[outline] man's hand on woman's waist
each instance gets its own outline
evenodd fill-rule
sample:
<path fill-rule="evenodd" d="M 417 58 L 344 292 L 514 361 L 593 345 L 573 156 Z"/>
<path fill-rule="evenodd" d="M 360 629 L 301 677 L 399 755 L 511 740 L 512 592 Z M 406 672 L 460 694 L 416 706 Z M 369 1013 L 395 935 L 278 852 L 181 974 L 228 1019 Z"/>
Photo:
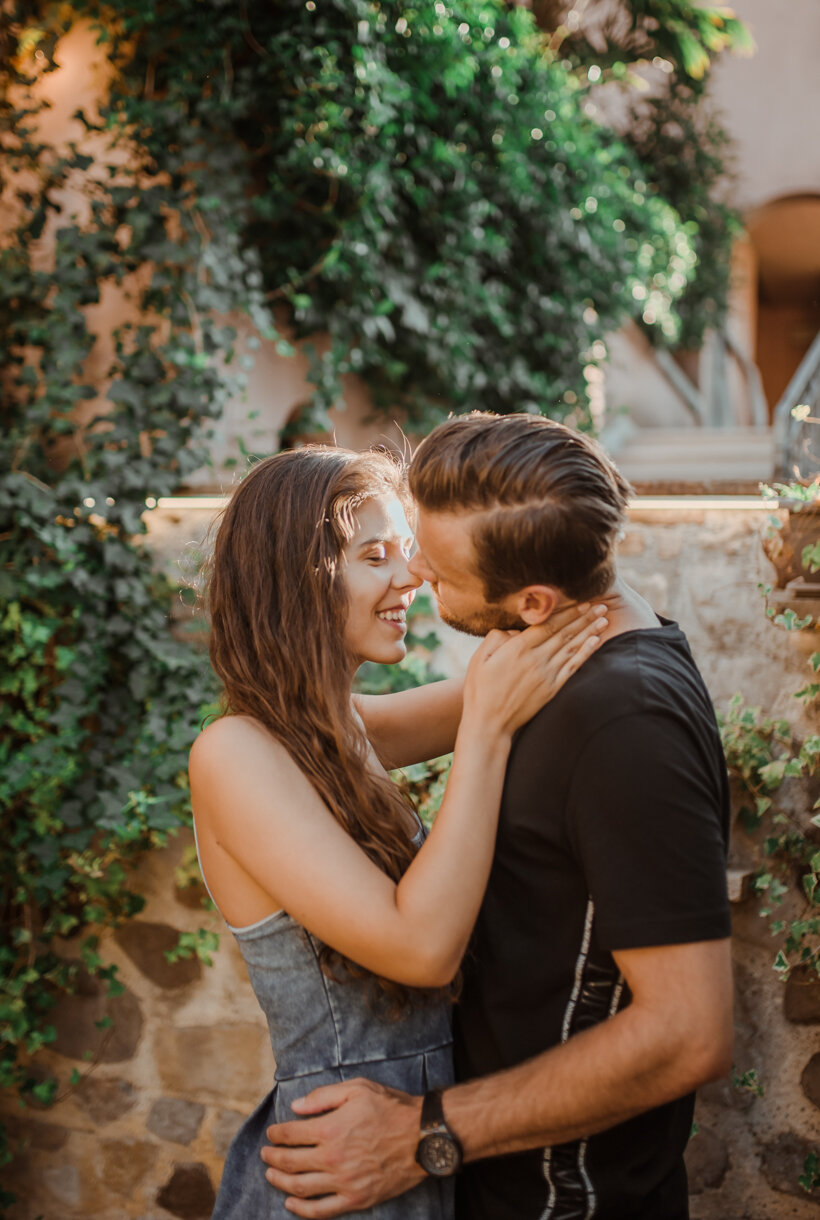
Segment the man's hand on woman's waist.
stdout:
<path fill-rule="evenodd" d="M 287 1207 L 293 1214 L 311 1220 L 323 1220 L 362 1210 L 410 1189 L 426 1176 L 414 1159 L 419 1137 L 422 1099 L 359 1077 L 348 1082 L 321 1087 L 293 1103 L 294 1113 L 306 1117 L 269 1127 L 266 1134 L 271 1144 L 262 1150 L 268 1182 L 288 1195 Z"/>

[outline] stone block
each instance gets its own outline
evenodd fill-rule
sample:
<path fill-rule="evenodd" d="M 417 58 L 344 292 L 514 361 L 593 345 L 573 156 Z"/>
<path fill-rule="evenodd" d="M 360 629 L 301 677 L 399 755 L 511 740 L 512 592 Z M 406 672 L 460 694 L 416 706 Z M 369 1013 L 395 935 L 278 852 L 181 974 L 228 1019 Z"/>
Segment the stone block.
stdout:
<path fill-rule="evenodd" d="M 762 1165 L 763 1176 L 773 1190 L 800 1198 L 808 1203 L 812 1203 L 820 1210 L 820 1195 L 815 1192 L 808 1194 L 799 1183 L 799 1178 L 804 1172 L 804 1163 L 809 1154 L 817 1151 L 816 1144 L 812 1144 L 793 1133 L 787 1131 L 763 1146 Z"/>
<path fill-rule="evenodd" d="M 59 1164 L 48 1163 L 38 1166 L 38 1172 L 50 1193 L 61 1204 L 67 1208 L 74 1208 L 79 1204 L 81 1195 L 81 1188 L 79 1168 L 73 1164 Z"/>
<path fill-rule="evenodd" d="M 52 1048 L 67 1058 L 84 1059 L 88 1052 L 98 1063 L 122 1062 L 133 1057 L 141 1035 L 143 1022 L 139 1001 L 128 989 L 118 996 L 107 996 L 107 983 L 80 970 L 76 982 L 75 994 L 60 996 L 52 1021 L 57 1033 Z M 109 1016 L 112 1022 L 111 1027 L 100 1029 L 96 1023 Z"/>
<path fill-rule="evenodd" d="M 156 1163 L 157 1157 L 157 1146 L 151 1142 L 132 1139 L 103 1141 L 100 1148 L 101 1156 L 97 1171 L 106 1190 L 122 1198 L 131 1198 L 140 1184 L 149 1176 Z"/>
<path fill-rule="evenodd" d="M 748 1090 L 735 1087 L 729 1078 L 723 1078 L 701 1086 L 698 1090 L 698 1098 L 705 1103 L 720 1109 L 733 1110 L 744 1112 L 753 1106 L 756 1095 Z"/>
<path fill-rule="evenodd" d="M 216 1198 L 214 1189 L 206 1167 L 200 1163 L 175 1164 L 171 1176 L 157 1194 L 156 1201 L 160 1206 L 181 1220 L 209 1220 Z"/>
<path fill-rule="evenodd" d="M 211 1128 L 211 1135 L 214 1147 L 218 1155 L 225 1157 L 232 1141 L 243 1121 L 245 1116 L 235 1110 L 219 1110 L 216 1115 Z"/>
<path fill-rule="evenodd" d="M 135 1106 L 137 1099 L 137 1090 L 127 1081 L 116 1077 L 102 1078 L 90 1076 L 77 1087 L 74 1096 L 76 1103 L 97 1126 L 105 1125 L 120 1118 Z"/>
<path fill-rule="evenodd" d="M 685 1159 L 689 1183 L 690 1194 L 698 1194 L 708 1189 L 715 1189 L 721 1185 L 729 1167 L 729 1156 L 726 1144 L 713 1130 L 707 1127 L 702 1127 L 690 1140 L 685 1151 Z"/>
<path fill-rule="evenodd" d="M 187 1145 L 195 1138 L 201 1125 L 205 1110 L 201 1104 L 175 1098 L 163 1097 L 153 1103 L 146 1122 L 147 1129 L 161 1139 Z"/>
<path fill-rule="evenodd" d="M 212 909 L 209 905 L 209 899 L 204 885 L 200 882 L 194 882 L 184 886 L 174 885 L 174 898 L 183 907 L 187 909 L 202 912 Z"/>
<path fill-rule="evenodd" d="M 143 975 L 157 986 L 167 990 L 176 989 L 187 986 L 199 980 L 202 974 L 202 964 L 197 958 L 183 959 L 172 963 L 167 961 L 165 953 L 175 948 L 179 938 L 179 931 L 167 924 L 132 919 L 116 931 L 115 940 L 134 963 Z"/>
<path fill-rule="evenodd" d="M 820 1110 L 820 1053 L 815 1053 L 807 1063 L 801 1076 L 801 1085 L 804 1095 Z"/>
<path fill-rule="evenodd" d="M 798 966 L 792 972 L 785 988 L 784 1011 L 786 1018 L 793 1023 L 804 1024 L 820 1024 L 820 980 L 814 972 Z"/>
<path fill-rule="evenodd" d="M 12 1147 L 16 1147 L 19 1140 L 28 1148 L 49 1152 L 57 1151 L 63 1147 L 67 1141 L 69 1133 L 66 1129 L 56 1124 L 15 1118 L 13 1124 L 6 1120 L 9 1130 L 9 1139 Z"/>
<path fill-rule="evenodd" d="M 261 1024 L 239 1023 L 178 1028 L 169 1026 L 161 1026 L 155 1034 L 155 1060 L 163 1088 L 169 1093 L 191 1097 L 204 1092 L 221 1101 L 239 1101 L 253 1107 L 271 1087 L 274 1067 L 267 1027 Z"/>
<path fill-rule="evenodd" d="M 55 1072 L 43 1063 L 35 1060 L 28 1065 L 26 1073 L 29 1079 L 37 1085 L 58 1080 Z M 51 1103 L 40 1100 L 32 1094 L 26 1099 L 26 1109 L 38 1111 L 50 1111 Z"/>

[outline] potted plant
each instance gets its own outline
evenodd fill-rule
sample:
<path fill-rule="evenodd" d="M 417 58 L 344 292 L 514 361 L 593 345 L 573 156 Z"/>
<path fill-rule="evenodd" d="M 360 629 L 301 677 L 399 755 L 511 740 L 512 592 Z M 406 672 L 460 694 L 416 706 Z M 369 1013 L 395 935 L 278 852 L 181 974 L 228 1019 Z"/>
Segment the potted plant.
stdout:
<path fill-rule="evenodd" d="M 804 611 L 809 609 L 807 602 L 811 598 L 818 602 L 811 610 L 812 618 L 820 619 L 820 468 L 820 460 L 812 445 L 814 429 L 820 424 L 820 417 L 813 415 L 811 406 L 805 402 L 791 408 L 789 429 L 793 439 L 790 447 L 791 459 L 787 464 L 793 480 L 760 485 L 763 495 L 776 503 L 776 511 L 768 517 L 762 540 L 763 550 L 775 569 L 776 577 L 772 592 L 785 591 L 787 600 L 800 600 Z M 773 599 L 782 606 L 785 600 L 782 595 Z"/>
<path fill-rule="evenodd" d="M 768 518 L 762 541 L 764 552 L 774 567 L 777 577 L 774 587 L 789 590 L 797 595 L 820 597 L 820 487 L 820 476 L 809 483 L 796 482 L 762 485 L 763 494 L 777 503 L 777 511 Z"/>

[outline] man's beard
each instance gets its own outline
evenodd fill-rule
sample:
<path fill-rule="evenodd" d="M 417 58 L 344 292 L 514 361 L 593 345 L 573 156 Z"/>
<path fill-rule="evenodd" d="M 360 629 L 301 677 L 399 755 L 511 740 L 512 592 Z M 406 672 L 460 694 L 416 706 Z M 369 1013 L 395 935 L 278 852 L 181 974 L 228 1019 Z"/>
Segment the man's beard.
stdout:
<path fill-rule="evenodd" d="M 505 611 L 499 607 L 488 606 L 468 619 L 462 619 L 452 613 L 438 600 L 437 605 L 439 616 L 444 623 L 458 631 L 472 636 L 485 637 L 492 629 L 509 630 L 523 630 L 528 625 L 522 619 Z"/>

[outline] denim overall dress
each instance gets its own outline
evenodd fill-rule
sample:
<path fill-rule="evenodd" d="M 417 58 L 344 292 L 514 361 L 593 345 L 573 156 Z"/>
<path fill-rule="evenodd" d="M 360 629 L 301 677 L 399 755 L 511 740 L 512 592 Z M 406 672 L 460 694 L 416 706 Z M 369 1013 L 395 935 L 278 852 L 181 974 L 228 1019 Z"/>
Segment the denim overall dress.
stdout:
<path fill-rule="evenodd" d="M 319 942 L 282 910 L 248 927 L 230 927 L 245 961 L 254 991 L 267 1020 L 276 1064 L 272 1089 L 238 1131 L 228 1153 L 211 1220 L 275 1220 L 293 1217 L 284 1207 L 286 1196 L 267 1182 L 259 1152 L 267 1143 L 265 1132 L 269 1124 L 295 1120 L 290 1102 L 320 1086 L 363 1077 L 416 1094 L 453 1083 L 450 1005 L 439 1002 L 418 1003 L 396 1020 L 378 1017 L 368 1003 L 365 985 L 356 979 L 338 984 L 321 971 L 318 956 Z M 452 1220 L 454 1213 L 452 1180 L 427 1179 L 406 1193 L 368 1210 L 349 1214 L 379 1220 Z"/>

